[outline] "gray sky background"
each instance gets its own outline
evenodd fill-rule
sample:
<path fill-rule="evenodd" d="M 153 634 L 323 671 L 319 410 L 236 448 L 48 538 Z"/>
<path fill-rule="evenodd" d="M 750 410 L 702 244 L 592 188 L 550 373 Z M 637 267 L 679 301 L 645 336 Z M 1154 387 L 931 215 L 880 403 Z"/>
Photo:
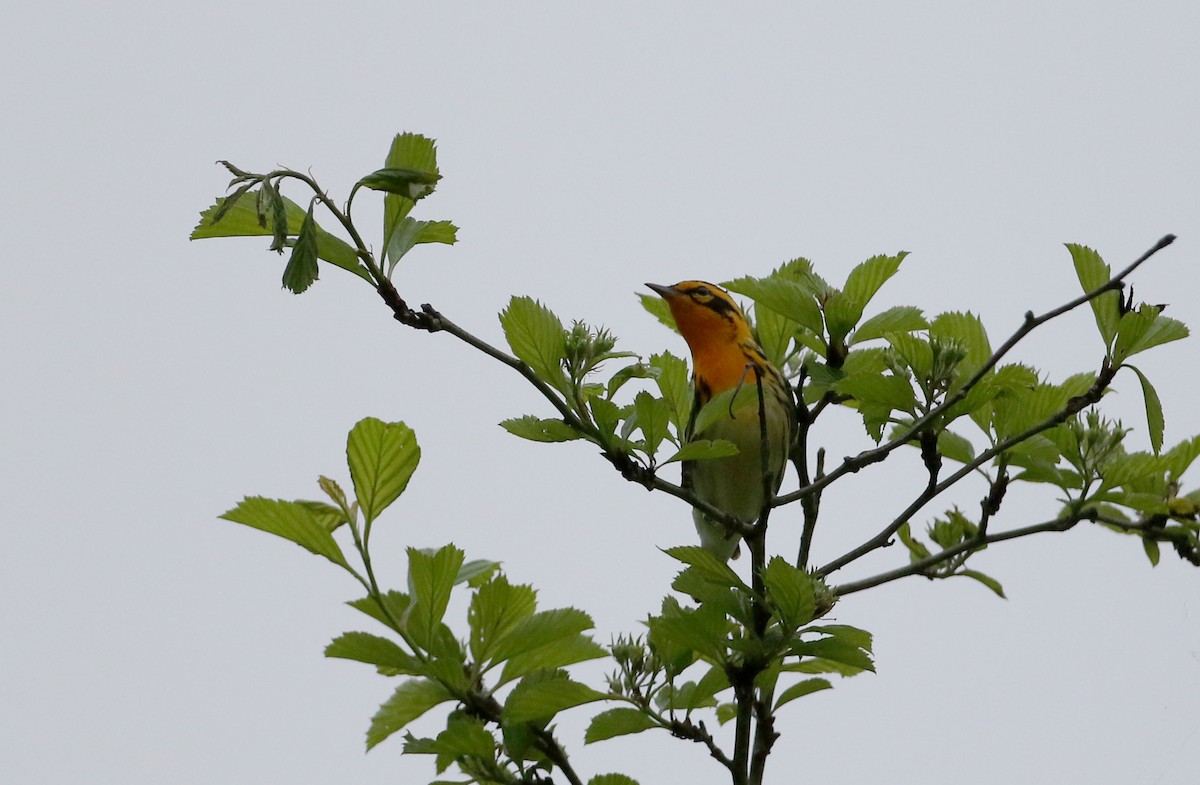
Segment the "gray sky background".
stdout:
<path fill-rule="evenodd" d="M 418 249 L 396 275 L 401 291 L 493 341 L 502 340 L 495 315 L 512 293 L 537 296 L 561 315 L 609 325 L 633 352 L 686 348 L 636 304 L 641 282 L 763 274 L 784 260 L 805 255 L 833 282 L 873 253 L 913 252 L 877 302 L 980 312 L 997 345 L 1029 310 L 1045 311 L 1079 291 L 1063 242 L 1089 243 L 1120 268 L 1169 231 L 1181 238 L 1135 277 L 1138 299 L 1170 303 L 1169 316 L 1199 325 L 1200 5 L 1182 2 L 764 4 L 754 11 L 681 4 L 583 6 L 377 3 L 28 3 L 0 13 L 0 212 L 6 261 L 0 295 L 4 379 L 0 455 L 7 519 L 0 587 L 0 773 L 11 783 L 395 783 L 433 779 L 429 759 L 401 759 L 399 738 L 363 755 L 367 720 L 395 685 L 364 666 L 321 657 L 328 639 L 370 622 L 342 604 L 358 591 L 337 569 L 283 541 L 215 519 L 245 494 L 313 499 L 320 472 L 345 480 L 344 435 L 361 416 L 408 421 L 425 452 L 409 491 L 377 528 L 377 569 L 394 585 L 403 585 L 403 546 L 457 543 L 472 558 L 502 559 L 512 580 L 535 582 L 544 608 L 575 604 L 593 613 L 599 640 L 630 630 L 657 605 L 677 565 L 655 548 L 692 541 L 687 509 L 622 481 L 586 444 L 536 445 L 506 435 L 498 420 L 548 410 L 516 375 L 452 340 L 403 330 L 361 281 L 330 267 L 302 298 L 279 289 L 283 263 L 260 239 L 187 242 L 188 232 L 228 179 L 216 158 L 259 170 L 278 164 L 309 168 L 339 201 L 356 178 L 380 165 L 393 133 L 408 129 L 438 138 L 444 182 L 417 213 L 461 226 L 459 246 Z M 1200 574 L 1168 554 L 1151 570 L 1136 540 L 1086 529 L 998 546 L 976 560 L 1007 587 L 1007 603 L 973 583 L 909 580 L 845 599 L 836 618 L 875 632 L 878 670 L 786 707 L 771 782 L 1182 784 L 1200 767 Z M 872 534 L 904 505 L 919 462 L 904 453 L 826 494 L 816 548 L 819 563 Z M 650 734 L 582 749 L 583 710 L 568 716 L 559 730 L 585 774 L 619 770 L 648 783 L 725 781 L 701 748 Z M 1200 431 L 1195 340 L 1139 357 L 1166 405 L 1168 444 Z M 1015 354 L 1058 378 L 1097 366 L 1101 349 L 1088 313 L 1048 326 Z M 1047 519 L 1058 507 L 1046 493 L 1015 496 L 994 525 L 1012 527 Z M 1131 375 L 1105 403 L 1147 444 L 1139 388 Z M 865 446 L 851 417 L 818 434 L 835 458 Z M 895 547 L 847 570 L 846 580 L 906 561 Z M 793 554 L 799 526 L 781 512 L 772 522 L 780 547 Z M 978 487 L 925 511 L 978 508 Z M 378 241 L 379 209 L 360 198 L 358 217 Z"/>

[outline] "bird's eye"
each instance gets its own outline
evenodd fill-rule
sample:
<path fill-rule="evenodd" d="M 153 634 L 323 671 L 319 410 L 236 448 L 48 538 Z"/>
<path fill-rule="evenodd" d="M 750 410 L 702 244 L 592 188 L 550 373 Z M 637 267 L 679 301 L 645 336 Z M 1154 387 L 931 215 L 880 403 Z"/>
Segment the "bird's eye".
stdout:
<path fill-rule="evenodd" d="M 697 298 L 705 299 L 711 298 L 712 295 L 709 289 L 705 286 L 698 286 L 691 291 L 692 295 Z"/>

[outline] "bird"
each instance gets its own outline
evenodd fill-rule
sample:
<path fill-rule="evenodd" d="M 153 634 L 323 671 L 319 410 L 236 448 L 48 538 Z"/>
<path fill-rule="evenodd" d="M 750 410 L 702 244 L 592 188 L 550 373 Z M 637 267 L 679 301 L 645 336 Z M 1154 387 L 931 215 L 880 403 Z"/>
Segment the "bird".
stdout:
<path fill-rule="evenodd" d="M 740 307 L 724 289 L 705 281 L 687 280 L 673 285 L 645 284 L 666 301 L 678 330 L 689 346 L 692 358 L 693 406 L 684 436 L 685 441 L 726 439 L 738 448 L 737 455 L 683 462 L 683 487 L 692 490 L 697 497 L 746 524 L 757 522 L 763 505 L 764 475 L 772 493 L 779 491 L 795 429 L 795 410 L 790 388 L 779 370 L 767 359 Z M 740 536 L 695 507 L 692 516 L 703 547 L 724 563 L 738 556 Z M 766 423 L 767 459 L 764 468 L 757 382 L 761 379 Z M 706 403 L 729 391 L 729 404 L 699 416 Z"/>

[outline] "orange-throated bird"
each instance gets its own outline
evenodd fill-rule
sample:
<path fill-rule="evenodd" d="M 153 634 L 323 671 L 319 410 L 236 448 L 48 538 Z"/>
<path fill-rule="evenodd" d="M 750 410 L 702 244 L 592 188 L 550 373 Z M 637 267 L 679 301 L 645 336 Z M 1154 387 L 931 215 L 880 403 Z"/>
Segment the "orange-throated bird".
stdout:
<path fill-rule="evenodd" d="M 765 473 L 772 492 L 778 491 L 785 470 L 794 427 L 794 407 L 789 389 L 779 370 L 771 364 L 756 341 L 743 312 L 726 291 L 708 282 L 684 281 L 672 286 L 645 284 L 666 300 L 680 333 L 688 344 L 692 354 L 694 401 L 685 439 L 727 439 L 739 448 L 736 456 L 683 462 L 683 484 L 704 501 L 748 524 L 757 520 L 761 512 Z M 738 553 L 739 537 L 696 509 L 692 514 L 703 546 L 724 562 Z M 758 392 L 759 378 L 762 382 L 767 442 L 767 461 L 763 467 Z M 728 392 L 714 407 L 704 408 L 711 400 Z"/>

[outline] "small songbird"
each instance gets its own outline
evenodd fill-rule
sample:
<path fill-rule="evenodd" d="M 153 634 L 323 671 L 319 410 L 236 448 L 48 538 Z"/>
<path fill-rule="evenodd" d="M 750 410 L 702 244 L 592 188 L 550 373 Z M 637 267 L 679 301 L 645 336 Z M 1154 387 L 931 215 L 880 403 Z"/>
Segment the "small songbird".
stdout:
<path fill-rule="evenodd" d="M 765 473 L 772 492 L 778 491 L 783 476 L 794 431 L 795 412 L 789 388 L 779 370 L 764 356 L 741 309 L 726 291 L 708 282 L 684 281 L 672 286 L 645 284 L 666 300 L 679 331 L 692 353 L 694 401 L 685 439 L 727 440 L 739 448 L 735 456 L 683 462 L 683 487 L 692 489 L 698 498 L 748 524 L 758 520 L 762 508 Z M 697 509 L 692 512 L 702 546 L 723 561 L 738 556 L 739 537 Z M 765 468 L 762 459 L 758 381 L 761 377 L 768 449 Z M 722 401 L 718 411 L 701 411 L 706 403 L 730 391 L 728 406 Z"/>

